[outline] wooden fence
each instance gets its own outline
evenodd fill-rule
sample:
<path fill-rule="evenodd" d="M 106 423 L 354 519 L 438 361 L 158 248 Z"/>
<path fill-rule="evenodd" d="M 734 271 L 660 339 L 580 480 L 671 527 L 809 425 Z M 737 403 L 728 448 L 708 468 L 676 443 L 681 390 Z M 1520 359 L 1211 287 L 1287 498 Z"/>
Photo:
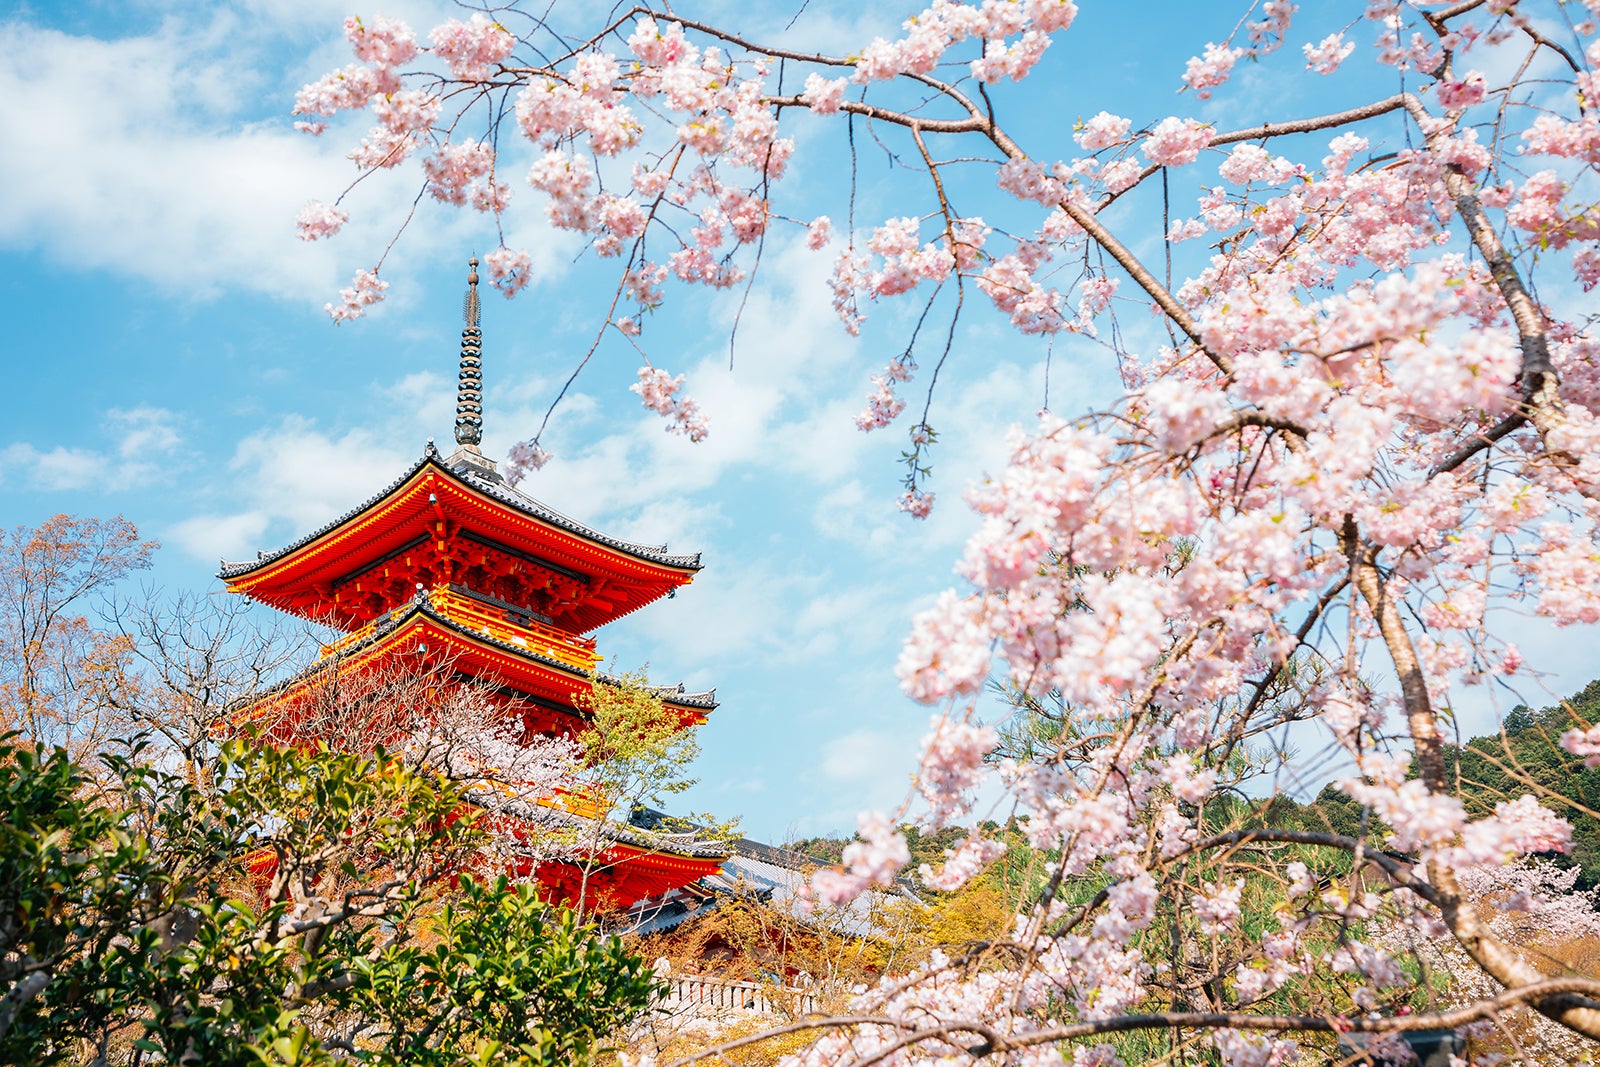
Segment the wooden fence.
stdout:
<path fill-rule="evenodd" d="M 663 977 L 668 989 L 657 1001 L 657 1006 L 675 1014 L 714 1014 L 726 1011 L 741 1011 L 761 1014 L 797 1016 L 817 1012 L 816 996 L 806 991 L 767 983 L 722 980 L 703 976 L 671 974 Z"/>

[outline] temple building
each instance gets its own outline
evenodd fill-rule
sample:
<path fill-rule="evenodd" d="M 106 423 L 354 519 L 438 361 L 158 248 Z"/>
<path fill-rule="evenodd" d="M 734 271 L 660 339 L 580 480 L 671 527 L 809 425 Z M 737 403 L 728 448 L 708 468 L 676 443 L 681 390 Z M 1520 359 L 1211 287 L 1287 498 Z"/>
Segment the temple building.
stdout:
<path fill-rule="evenodd" d="M 700 558 L 610 537 L 562 514 L 509 485 L 482 451 L 482 391 L 477 262 L 472 259 L 462 335 L 454 451 L 446 457 L 429 441 L 421 457 L 368 501 L 287 546 L 245 562 L 223 564 L 220 575 L 229 590 L 304 619 L 332 626 L 344 634 L 324 647 L 320 662 L 256 702 L 257 718 L 271 710 L 279 741 L 315 741 L 318 737 L 294 714 L 330 663 L 341 675 L 408 663 L 447 663 L 452 677 L 491 696 L 498 714 L 520 721 L 519 737 L 578 736 L 586 728 L 582 697 L 601 681 L 593 630 L 664 597 L 691 581 L 701 566 Z M 571 820 L 589 820 L 595 847 L 571 862 L 542 862 L 533 873 L 556 898 L 575 899 L 581 883 L 586 900 L 621 907 L 661 896 L 718 871 L 728 851 L 688 836 L 654 834 L 604 821 L 604 811 L 578 797 L 560 803 Z M 681 686 L 655 691 L 684 727 L 701 723 L 716 706 L 713 692 L 684 692 Z"/>

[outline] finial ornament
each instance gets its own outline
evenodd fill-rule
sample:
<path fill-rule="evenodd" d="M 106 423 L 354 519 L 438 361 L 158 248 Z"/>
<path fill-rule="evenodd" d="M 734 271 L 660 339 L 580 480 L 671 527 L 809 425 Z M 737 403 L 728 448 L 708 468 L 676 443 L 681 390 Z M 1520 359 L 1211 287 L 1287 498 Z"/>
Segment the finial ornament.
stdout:
<path fill-rule="evenodd" d="M 478 290 L 478 259 L 474 257 L 469 260 L 468 288 L 463 303 L 465 326 L 462 333 L 455 435 L 458 444 L 476 449 L 482 438 L 482 396 L 480 310 Z"/>
<path fill-rule="evenodd" d="M 479 263 L 478 258 L 474 257 L 469 260 L 468 290 L 465 297 L 463 306 L 465 325 L 467 329 L 477 329 L 479 325 L 480 307 L 477 287 L 479 279 L 476 269 Z"/>

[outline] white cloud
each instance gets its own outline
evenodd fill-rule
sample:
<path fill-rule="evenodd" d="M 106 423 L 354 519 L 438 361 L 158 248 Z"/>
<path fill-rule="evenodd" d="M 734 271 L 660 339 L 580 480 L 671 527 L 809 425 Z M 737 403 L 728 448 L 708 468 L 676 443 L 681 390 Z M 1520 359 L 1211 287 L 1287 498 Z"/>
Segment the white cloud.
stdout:
<path fill-rule="evenodd" d="M 8 146 L 0 170 L 8 194 L 0 203 L 0 240 L 14 246 L 40 248 L 58 262 L 133 275 L 167 287 L 205 290 L 236 282 L 275 293 L 303 295 L 328 288 L 334 277 L 333 259 L 325 249 L 295 247 L 291 221 L 311 188 L 335 188 L 337 161 L 319 147 L 279 129 L 222 129 L 205 110 L 232 102 L 216 96 L 246 79 L 246 71 L 231 79 L 218 69 L 218 59 L 199 56 L 201 41 L 172 25 L 149 37 L 104 42 L 13 22 L 0 27 L 0 94 L 15 104 L 0 113 L 0 136 Z"/>
<path fill-rule="evenodd" d="M 296 532 L 295 536 L 322 525 L 381 490 L 417 458 L 381 444 L 367 430 L 352 430 L 335 439 L 321 432 L 303 418 L 289 417 L 277 426 L 248 436 L 238 446 L 230 467 L 240 475 L 237 484 L 256 501 L 258 509 Z"/>
<path fill-rule="evenodd" d="M 74 491 L 96 488 L 112 491 L 139 487 L 158 481 L 163 474 L 162 460 L 176 451 L 183 441 L 173 413 L 165 409 L 146 406 L 128 410 L 112 409 L 106 413 L 104 426 L 116 434 L 116 443 L 108 449 L 59 445 L 44 450 L 29 442 L 15 442 L 0 450 L 0 457 L 8 474 L 3 479 L 21 487 L 46 491 Z"/>
<path fill-rule="evenodd" d="M 117 447 L 118 454 L 126 460 L 135 460 L 153 454 L 167 454 L 177 449 L 182 439 L 174 423 L 176 417 L 169 410 L 147 406 L 131 409 L 112 409 L 108 414 L 109 420 L 124 431 Z"/>
<path fill-rule="evenodd" d="M 382 391 L 400 407 L 399 415 L 418 426 L 453 427 L 455 414 L 456 384 L 447 380 L 443 375 L 430 371 L 423 371 L 408 375 L 395 384 Z"/>
<path fill-rule="evenodd" d="M 275 23 L 203 6 L 170 19 L 152 34 L 112 40 L 75 36 L 16 20 L 0 23 L 0 96 L 12 103 L 0 113 L 0 185 L 0 245 L 40 250 L 59 264 L 105 270 L 204 296 L 238 287 L 321 304 L 384 247 L 408 212 L 421 180 L 412 167 L 364 182 L 349 205 L 352 221 L 334 242 L 301 243 L 294 235 L 294 218 L 309 199 L 331 200 L 357 176 L 346 156 L 359 137 L 359 119 L 349 119 L 318 139 L 290 128 L 293 87 L 283 82 L 270 47 L 283 45 L 275 35 L 291 28 L 276 4 L 265 4 Z M 432 252 L 486 242 L 477 213 L 447 211 L 407 236 L 407 255 L 384 271 L 391 281 L 421 267 Z M 534 254 L 536 277 L 564 271 L 570 240 L 553 240 L 540 215 L 515 235 Z M 330 11 L 306 22 L 326 26 L 327 37 L 337 38 L 342 20 Z M 327 51 L 331 65 L 350 61 L 337 47 Z"/>
<path fill-rule="evenodd" d="M 106 458 L 94 450 L 58 446 L 45 452 L 28 443 L 13 443 L 0 452 L 9 481 L 14 475 L 25 487 L 48 490 L 78 490 L 97 484 L 107 475 Z"/>
<path fill-rule="evenodd" d="M 815 581 L 779 570 L 765 562 L 729 559 L 701 572 L 690 586 L 680 591 L 669 606 L 657 606 L 640 615 L 633 625 L 664 665 L 678 670 L 690 665 L 703 669 L 719 662 L 770 662 L 786 653 L 795 601 L 816 585 Z"/>
<path fill-rule="evenodd" d="M 909 776 L 915 766 L 920 745 L 917 731 L 894 732 L 873 728 L 860 728 L 828 740 L 822 747 L 821 773 L 826 779 L 849 798 L 849 802 L 865 808 L 895 809 L 905 802 L 909 794 Z M 840 809 L 827 821 L 838 822 L 854 814 L 853 810 Z"/>
<path fill-rule="evenodd" d="M 251 511 L 232 515 L 203 515 L 180 521 L 168 529 L 164 538 L 195 557 L 207 561 L 244 559 L 253 551 L 261 550 L 261 540 L 271 519 L 263 512 Z"/>
<path fill-rule="evenodd" d="M 277 543 L 261 544 L 262 537 L 271 536 L 283 544 L 326 524 L 383 489 L 417 458 L 382 444 L 367 430 L 351 430 L 336 438 L 324 433 L 303 417 L 288 417 L 276 426 L 254 432 L 239 442 L 228 468 L 234 473 L 228 488 L 228 498 L 247 505 L 235 513 L 207 513 L 182 520 L 172 527 L 171 538 L 186 551 L 209 562 L 219 556 L 241 558 L 253 550 L 277 548 Z"/>

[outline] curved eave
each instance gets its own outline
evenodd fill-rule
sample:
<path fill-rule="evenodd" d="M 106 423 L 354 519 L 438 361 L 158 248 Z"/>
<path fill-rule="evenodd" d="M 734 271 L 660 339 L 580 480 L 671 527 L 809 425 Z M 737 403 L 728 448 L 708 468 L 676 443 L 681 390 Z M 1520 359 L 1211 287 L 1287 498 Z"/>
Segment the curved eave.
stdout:
<path fill-rule="evenodd" d="M 688 692 L 680 682 L 677 686 L 649 686 L 650 691 L 665 704 L 708 711 L 713 710 L 719 706 L 715 698 L 715 688 L 699 692 Z M 608 684 L 623 684 L 621 679 L 600 671 L 596 676 L 597 681 Z"/>
<path fill-rule="evenodd" d="M 385 488 L 348 512 L 284 547 L 272 552 L 258 553 L 257 560 L 232 562 L 222 559 L 217 576 L 232 586 L 236 579 L 245 578 L 257 572 L 273 568 L 288 557 L 313 544 L 386 501 L 405 487 L 416 474 L 431 463 L 438 463 L 439 455 L 431 440 L 423 457 L 416 461 Z"/>
<path fill-rule="evenodd" d="M 586 683 L 597 681 L 606 684 L 618 684 L 620 680 L 604 673 L 586 671 L 552 658 L 543 656 L 521 646 L 463 626 L 457 622 L 437 612 L 429 605 L 422 603 L 413 606 L 417 612 L 469 642 L 500 653 L 505 653 L 549 667 L 553 667 Z M 688 713 L 688 717 L 703 722 L 708 714 L 718 706 L 714 689 L 702 692 L 688 693 L 681 684 L 677 686 L 655 686 L 649 687 L 664 706 Z"/>
<path fill-rule="evenodd" d="M 685 580 L 702 568 L 700 553 L 669 555 L 663 546 L 641 545 L 605 535 L 523 494 L 480 475 L 448 466 L 431 442 L 422 457 L 376 495 L 322 527 L 276 551 L 259 555 L 255 561 L 222 562 L 218 576 L 232 587 L 253 585 L 285 565 L 310 555 L 317 544 L 408 490 L 411 483 L 428 469 L 489 502 L 505 506 L 553 530 L 570 535 L 596 546 L 653 566 L 682 573 Z"/>
<path fill-rule="evenodd" d="M 433 625 L 458 640 L 486 652 L 489 659 L 509 658 L 546 673 L 553 672 L 569 679 L 574 689 L 597 681 L 614 684 L 620 680 L 602 673 L 588 671 L 571 664 L 469 628 L 438 612 L 424 598 L 408 605 L 377 625 L 372 633 L 343 647 L 339 654 L 346 662 L 356 666 L 383 652 L 385 647 L 397 640 L 419 620 Z M 717 706 L 714 689 L 696 693 L 687 692 L 679 685 L 650 687 L 665 706 L 676 710 L 685 723 L 702 723 Z M 258 704 L 286 694 L 301 681 L 321 668 L 320 662 L 278 684 L 252 703 Z M 583 717 L 575 708 L 572 714 Z"/>
<path fill-rule="evenodd" d="M 627 856 L 647 855 L 668 857 L 680 860 L 713 861 L 720 865 L 734 854 L 725 843 L 693 838 L 688 835 L 650 834 L 606 820 L 598 829 L 602 851 L 618 851 Z M 595 827 L 595 818 L 557 809 L 540 813 L 542 818 L 586 831 Z"/>
<path fill-rule="evenodd" d="M 701 554 L 668 554 L 667 545 L 645 546 L 611 537 L 593 529 L 506 485 L 468 471 L 457 471 L 440 464 L 442 468 L 463 483 L 482 493 L 555 527 L 564 529 L 594 543 L 615 549 L 640 560 L 694 573 L 702 569 Z"/>
<path fill-rule="evenodd" d="M 612 845 L 606 850 L 601 871 L 587 870 L 588 864 L 565 861 L 548 861 L 538 866 L 536 876 L 549 895 L 558 900 L 572 901 L 582 899 L 603 911 L 623 911 L 643 901 L 658 899 L 671 892 L 715 875 L 722 868 L 716 858 L 709 856 L 683 856 L 656 850 L 637 850 L 621 845 Z"/>

